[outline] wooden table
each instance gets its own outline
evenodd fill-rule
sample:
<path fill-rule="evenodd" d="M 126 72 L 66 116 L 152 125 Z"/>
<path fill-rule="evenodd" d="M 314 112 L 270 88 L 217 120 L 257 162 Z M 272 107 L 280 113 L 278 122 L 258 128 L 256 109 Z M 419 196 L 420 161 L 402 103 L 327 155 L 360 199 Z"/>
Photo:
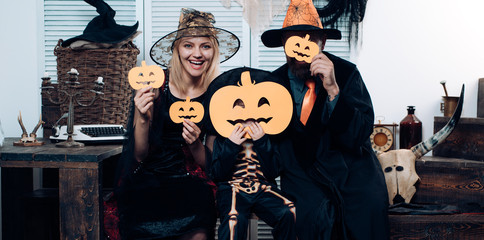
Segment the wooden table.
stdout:
<path fill-rule="evenodd" d="M 102 206 L 102 199 L 101 195 L 102 189 L 102 164 L 105 159 L 121 155 L 122 145 L 105 145 L 87 146 L 83 148 L 58 148 L 47 140 L 45 145 L 37 147 L 23 147 L 13 146 L 13 142 L 19 139 L 7 139 L 2 147 L 0 147 L 0 167 L 5 168 L 59 168 L 59 195 L 60 229 L 60 239 L 66 239 L 70 240 L 79 239 L 102 239 L 102 214 L 100 214 Z M 4 204 L 2 210 L 9 207 Z M 2 185 L 8 184 L 2 181 Z M 7 197 L 2 194 L 2 198 Z M 3 221 L 8 221 L 8 219 L 3 219 Z"/>

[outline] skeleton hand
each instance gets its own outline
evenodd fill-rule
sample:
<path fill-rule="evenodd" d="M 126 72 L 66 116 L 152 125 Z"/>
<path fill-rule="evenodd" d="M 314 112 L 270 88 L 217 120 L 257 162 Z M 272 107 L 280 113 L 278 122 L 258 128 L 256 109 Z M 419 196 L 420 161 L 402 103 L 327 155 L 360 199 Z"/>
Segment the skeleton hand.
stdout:
<path fill-rule="evenodd" d="M 191 121 L 190 120 L 184 119 L 183 125 L 183 129 L 182 136 L 188 145 L 189 145 L 193 143 L 198 139 L 201 132 L 200 128 L 197 125 Z"/>
<path fill-rule="evenodd" d="M 243 136 L 247 133 L 246 132 L 241 124 L 236 124 L 234 129 L 229 137 L 230 140 L 236 144 L 239 145 L 244 142 L 244 141 L 248 139 Z"/>
<path fill-rule="evenodd" d="M 263 137 L 265 134 L 264 130 L 262 128 L 258 122 L 250 122 L 249 125 L 249 127 L 251 131 L 248 131 L 248 133 L 253 140 L 255 141 Z"/>

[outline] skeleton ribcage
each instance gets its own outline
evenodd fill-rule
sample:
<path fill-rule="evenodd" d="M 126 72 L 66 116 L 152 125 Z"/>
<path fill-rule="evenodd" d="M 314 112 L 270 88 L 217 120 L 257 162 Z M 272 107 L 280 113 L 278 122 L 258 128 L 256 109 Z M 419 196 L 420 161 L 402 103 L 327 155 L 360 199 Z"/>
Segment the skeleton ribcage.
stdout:
<path fill-rule="evenodd" d="M 257 192 L 260 184 L 260 180 L 266 180 L 261 170 L 260 163 L 257 158 L 257 154 L 252 150 L 253 144 L 252 142 L 247 142 L 242 144 L 243 149 L 238 155 L 236 161 L 235 169 L 232 178 L 232 180 L 228 182 L 232 184 L 236 187 L 243 191 L 248 193 Z"/>
<path fill-rule="evenodd" d="M 230 240 L 235 239 L 235 232 L 234 230 L 238 222 L 238 217 L 239 213 L 236 208 L 237 202 L 237 196 L 241 191 L 250 194 L 258 193 L 260 191 L 266 194 L 273 194 L 275 198 L 279 198 L 282 199 L 284 205 L 288 207 L 294 216 L 294 222 L 296 218 L 295 206 L 292 202 L 277 192 L 273 190 L 271 186 L 265 183 L 265 178 L 261 170 L 261 166 L 256 153 L 252 150 L 253 144 L 252 142 L 243 142 L 243 150 L 237 155 L 235 170 L 233 174 L 232 179 L 230 182 L 232 189 L 232 200 L 230 213 L 228 213 L 229 221 Z M 264 180 L 261 184 L 260 180 Z"/>

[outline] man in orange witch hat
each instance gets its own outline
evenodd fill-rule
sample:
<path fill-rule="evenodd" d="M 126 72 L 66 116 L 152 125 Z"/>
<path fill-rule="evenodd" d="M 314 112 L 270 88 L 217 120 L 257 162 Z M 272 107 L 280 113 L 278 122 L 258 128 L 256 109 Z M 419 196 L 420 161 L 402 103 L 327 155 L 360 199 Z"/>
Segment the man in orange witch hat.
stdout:
<path fill-rule="evenodd" d="M 285 132 L 276 137 L 274 144 L 280 155 L 282 168 L 281 179 L 281 188 L 296 205 L 296 221 L 299 240 L 330 239 L 389 239 L 389 232 L 387 211 L 388 205 L 386 184 L 380 165 L 370 145 L 369 137 L 373 129 L 374 115 L 371 99 L 359 72 L 354 64 L 323 51 L 327 39 L 341 39 L 340 30 L 323 28 L 319 17 L 311 0 L 292 0 L 287 13 L 282 29 L 268 30 L 261 35 L 262 41 L 266 47 L 284 47 L 288 63 L 273 72 L 283 83 L 290 92 L 294 101 L 293 120 Z"/>

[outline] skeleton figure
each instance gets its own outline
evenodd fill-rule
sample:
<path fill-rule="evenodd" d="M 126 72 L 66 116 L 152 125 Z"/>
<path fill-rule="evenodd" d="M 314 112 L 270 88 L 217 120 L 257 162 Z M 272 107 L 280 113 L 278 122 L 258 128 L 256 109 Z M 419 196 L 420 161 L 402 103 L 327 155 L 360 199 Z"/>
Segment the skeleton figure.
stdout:
<path fill-rule="evenodd" d="M 23 143 L 32 143 L 37 142 L 36 136 L 37 137 L 36 133 L 40 126 L 46 122 L 42 121 L 41 115 L 39 118 L 39 121 L 37 125 L 34 127 L 33 131 L 29 134 L 27 134 L 27 131 L 23 124 L 22 119 L 21 112 L 19 112 L 18 121 L 21 127 L 22 131 L 21 139 L 19 141 Z"/>
<path fill-rule="evenodd" d="M 464 86 L 462 87 L 460 98 L 457 108 L 448 123 L 439 131 L 427 140 L 417 144 L 410 149 L 405 149 L 393 150 L 386 152 L 377 152 L 377 156 L 379 160 L 385 176 L 390 204 L 393 204 L 397 196 L 402 197 L 406 203 L 409 203 L 416 191 L 415 183 L 420 179 L 415 170 L 415 161 L 420 158 L 446 139 L 451 133 L 459 121 L 462 110 L 464 91 Z"/>
<path fill-rule="evenodd" d="M 235 168 L 231 180 L 227 182 L 231 187 L 232 191 L 231 202 L 231 207 L 228 214 L 229 222 L 228 220 L 230 240 L 236 239 L 235 234 L 235 228 L 238 223 L 237 198 L 241 194 L 246 194 L 250 195 L 249 198 L 257 198 L 256 195 L 262 192 L 272 194 L 272 198 L 282 200 L 284 206 L 288 208 L 292 214 L 295 222 L 296 215 L 294 203 L 273 190 L 270 185 L 266 183 L 266 179 L 261 169 L 260 163 L 257 157 L 257 153 L 252 149 L 253 145 L 252 141 L 247 141 L 242 144 L 243 149 L 238 153 L 236 160 Z"/>

